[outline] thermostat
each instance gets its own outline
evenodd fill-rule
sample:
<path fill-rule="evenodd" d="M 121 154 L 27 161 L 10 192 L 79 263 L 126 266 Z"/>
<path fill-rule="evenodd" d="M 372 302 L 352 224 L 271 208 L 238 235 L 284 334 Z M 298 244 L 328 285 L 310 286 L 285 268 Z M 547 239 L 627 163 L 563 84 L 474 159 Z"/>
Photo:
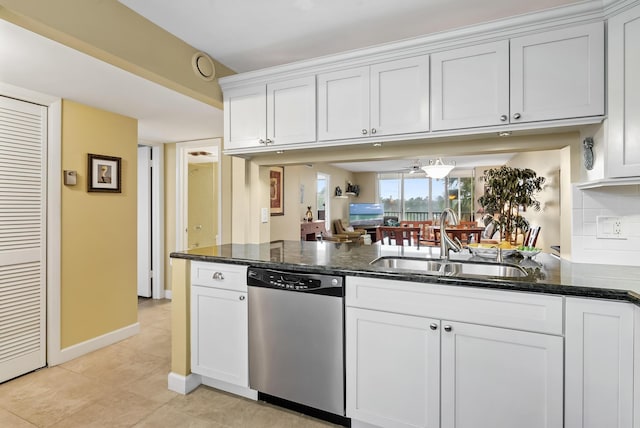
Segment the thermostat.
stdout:
<path fill-rule="evenodd" d="M 64 170 L 64 184 L 69 186 L 73 186 L 77 184 L 77 171 L 73 170 Z"/>

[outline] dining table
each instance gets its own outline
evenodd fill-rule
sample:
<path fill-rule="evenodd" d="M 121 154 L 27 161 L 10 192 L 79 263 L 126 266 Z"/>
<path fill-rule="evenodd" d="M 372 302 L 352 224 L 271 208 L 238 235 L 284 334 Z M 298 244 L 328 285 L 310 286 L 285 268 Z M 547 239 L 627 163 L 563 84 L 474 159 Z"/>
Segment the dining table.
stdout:
<path fill-rule="evenodd" d="M 465 235 L 467 239 L 473 234 L 474 242 L 479 243 L 481 238 L 481 235 L 484 230 L 484 227 L 457 227 L 449 226 L 444 229 L 448 235 L 452 237 L 456 237 L 462 242 Z M 440 240 L 440 226 L 436 225 L 431 227 L 435 237 L 435 239 L 438 243 Z M 467 242 L 463 242 L 464 245 Z"/>

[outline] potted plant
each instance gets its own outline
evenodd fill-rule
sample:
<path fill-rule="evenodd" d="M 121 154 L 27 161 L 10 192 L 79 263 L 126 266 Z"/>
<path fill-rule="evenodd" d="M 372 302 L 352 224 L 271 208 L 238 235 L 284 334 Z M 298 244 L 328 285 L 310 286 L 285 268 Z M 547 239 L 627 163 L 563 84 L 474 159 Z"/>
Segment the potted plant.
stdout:
<path fill-rule="evenodd" d="M 486 213 L 490 214 L 500 232 L 501 240 L 508 240 L 515 244 L 518 230 L 524 233 L 529 229 L 529 223 L 520 213 L 528 208 L 540 211 L 540 202 L 536 200 L 535 195 L 540 192 L 545 181 L 545 177 L 538 177 L 535 171 L 525 168 L 525 169 L 502 166 L 502 167 L 485 170 L 483 175 L 485 190 L 484 195 L 480 197 L 478 201 Z"/>

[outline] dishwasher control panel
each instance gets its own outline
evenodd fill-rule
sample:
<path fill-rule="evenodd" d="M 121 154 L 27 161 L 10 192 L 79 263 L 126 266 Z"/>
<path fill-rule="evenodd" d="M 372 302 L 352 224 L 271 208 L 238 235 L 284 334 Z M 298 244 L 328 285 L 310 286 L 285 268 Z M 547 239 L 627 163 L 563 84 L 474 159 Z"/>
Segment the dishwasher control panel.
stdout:
<path fill-rule="evenodd" d="M 269 269 L 250 267 L 247 272 L 247 285 L 268 288 L 305 292 L 316 292 L 319 294 L 328 294 L 337 295 L 336 291 L 342 295 L 342 291 L 345 278 L 337 276 L 307 273 L 292 272 Z"/>

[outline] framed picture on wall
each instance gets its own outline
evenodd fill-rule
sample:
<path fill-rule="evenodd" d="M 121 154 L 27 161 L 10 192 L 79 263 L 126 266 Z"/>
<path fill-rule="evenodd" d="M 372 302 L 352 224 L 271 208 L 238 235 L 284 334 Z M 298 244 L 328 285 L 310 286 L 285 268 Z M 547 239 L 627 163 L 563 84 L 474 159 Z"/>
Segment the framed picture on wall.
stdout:
<path fill-rule="evenodd" d="M 88 154 L 88 192 L 102 192 L 121 193 L 121 158 L 109 156 L 93 154 Z"/>
<path fill-rule="evenodd" d="M 284 167 L 270 167 L 270 212 L 271 216 L 275 216 L 284 215 Z"/>

